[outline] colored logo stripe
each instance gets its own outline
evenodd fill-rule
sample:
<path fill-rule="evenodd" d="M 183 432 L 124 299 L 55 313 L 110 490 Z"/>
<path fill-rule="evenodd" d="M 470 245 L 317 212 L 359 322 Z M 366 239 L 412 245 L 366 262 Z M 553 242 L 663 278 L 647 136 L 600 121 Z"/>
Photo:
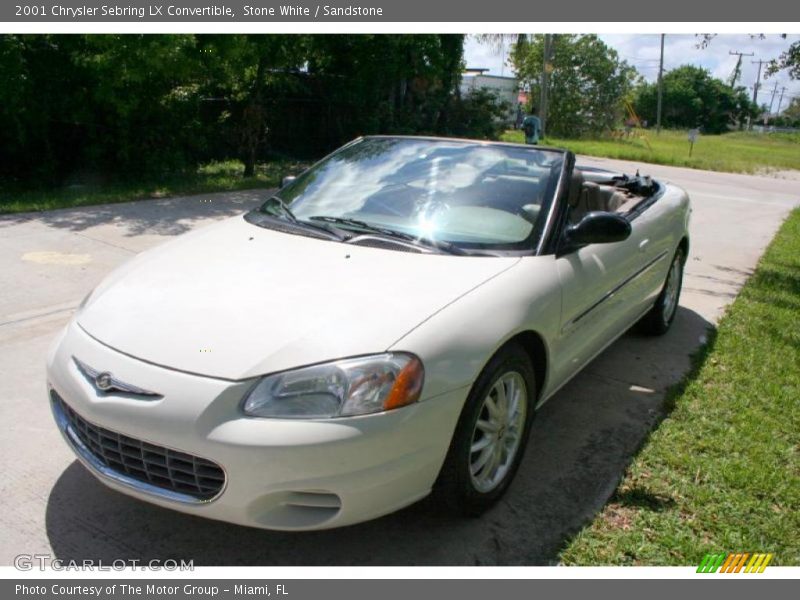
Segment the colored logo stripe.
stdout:
<path fill-rule="evenodd" d="M 715 573 L 717 570 L 726 558 L 727 554 L 706 554 L 698 567 L 697 572 L 702 573 Z"/>
<path fill-rule="evenodd" d="M 697 569 L 698 573 L 737 573 L 741 572 L 746 573 L 763 573 L 773 556 L 771 553 L 715 553 L 705 555 Z"/>
<path fill-rule="evenodd" d="M 755 554 L 745 570 L 746 573 L 763 573 L 771 559 L 773 555 L 771 554 Z"/>
<path fill-rule="evenodd" d="M 725 562 L 720 572 L 723 573 L 738 573 L 742 568 L 745 562 L 750 557 L 749 553 L 737 553 L 735 554 L 729 555 L 729 557 Z"/>

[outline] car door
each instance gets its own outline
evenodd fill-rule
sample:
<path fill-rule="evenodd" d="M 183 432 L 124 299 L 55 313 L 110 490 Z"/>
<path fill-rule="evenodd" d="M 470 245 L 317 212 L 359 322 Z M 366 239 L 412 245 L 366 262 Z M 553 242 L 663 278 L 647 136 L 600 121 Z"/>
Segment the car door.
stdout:
<path fill-rule="evenodd" d="M 555 351 L 562 357 L 553 374 L 558 386 L 568 379 L 618 336 L 632 325 L 646 307 L 643 276 L 649 272 L 648 263 L 653 260 L 652 223 L 646 219 L 634 219 L 631 223 L 631 234 L 626 240 L 618 242 L 590 244 L 556 255 L 556 268 L 562 291 L 562 311 Z M 568 207 L 559 235 L 581 217 L 570 217 Z M 572 176 L 570 186 L 581 185 L 581 178 Z M 576 192 L 571 189 L 573 198 Z"/>
<path fill-rule="evenodd" d="M 680 238 L 675 236 L 675 230 L 680 231 L 680 226 L 675 223 L 680 220 L 681 213 L 657 200 L 646 203 L 646 207 L 629 217 L 632 227 L 633 234 L 637 236 L 636 248 L 640 255 L 641 266 L 636 278 L 629 284 L 630 304 L 634 320 L 652 306 L 664 285 L 669 267 Z"/>

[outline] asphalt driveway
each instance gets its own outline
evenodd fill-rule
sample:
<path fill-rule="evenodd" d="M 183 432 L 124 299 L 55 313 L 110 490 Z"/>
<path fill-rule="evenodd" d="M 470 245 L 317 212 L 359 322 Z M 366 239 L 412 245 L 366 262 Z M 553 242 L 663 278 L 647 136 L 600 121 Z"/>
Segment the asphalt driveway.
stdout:
<path fill-rule="evenodd" d="M 550 564 L 556 562 L 558 550 L 606 502 L 628 462 L 663 413 L 663 393 L 689 370 L 689 357 L 736 295 L 789 210 L 800 203 L 796 180 L 725 174 L 586 158 L 582 163 L 646 172 L 686 187 L 693 200 L 692 242 L 680 310 L 672 330 L 663 338 L 653 340 L 629 333 L 607 350 L 545 406 L 536 420 L 525 460 L 506 498 L 479 520 L 444 516 L 428 501 L 370 523 L 324 532 L 291 534 L 254 530 L 187 516 L 140 502 L 106 489 L 77 463 L 53 424 L 45 394 L 44 357 L 49 344 L 83 298 L 110 270 L 143 249 L 214 220 L 236 215 L 257 204 L 265 192 L 237 192 L 0 217 L 0 374 L 2 383 L 0 464 L 3 474 L 0 498 L 0 564 L 9 565 L 17 554 L 49 554 L 62 559 L 193 559 L 196 565 L 401 565 Z"/>

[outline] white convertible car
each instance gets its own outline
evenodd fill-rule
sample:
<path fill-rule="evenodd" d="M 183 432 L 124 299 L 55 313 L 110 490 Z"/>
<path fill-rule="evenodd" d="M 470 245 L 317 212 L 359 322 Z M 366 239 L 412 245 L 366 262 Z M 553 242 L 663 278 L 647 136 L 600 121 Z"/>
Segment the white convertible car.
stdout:
<path fill-rule="evenodd" d="M 682 189 L 641 176 L 578 168 L 569 151 L 511 144 L 420 137 L 365 137 L 344 146 L 283 186 L 258 209 L 188 234 L 134 258 L 88 294 L 48 357 L 49 400 L 58 426 L 81 462 L 107 486 L 140 499 L 192 514 L 255 527 L 290 530 L 331 528 L 375 518 L 435 493 L 444 505 L 473 516 L 485 510 L 507 490 L 521 461 L 535 411 L 586 364 L 634 324 L 655 335 L 667 331 L 676 313 L 688 243 L 689 199 Z"/>

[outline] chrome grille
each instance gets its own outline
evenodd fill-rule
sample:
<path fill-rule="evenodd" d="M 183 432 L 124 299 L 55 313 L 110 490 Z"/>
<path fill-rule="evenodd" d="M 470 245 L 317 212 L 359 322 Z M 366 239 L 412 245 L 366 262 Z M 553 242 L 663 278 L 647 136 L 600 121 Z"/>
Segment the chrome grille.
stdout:
<path fill-rule="evenodd" d="M 193 497 L 199 500 L 209 500 L 219 494 L 225 484 L 225 476 L 221 467 L 212 461 L 136 439 L 92 424 L 76 413 L 55 391 L 51 389 L 51 399 L 66 419 L 71 430 L 101 464 L 119 474 L 162 489 Z"/>

